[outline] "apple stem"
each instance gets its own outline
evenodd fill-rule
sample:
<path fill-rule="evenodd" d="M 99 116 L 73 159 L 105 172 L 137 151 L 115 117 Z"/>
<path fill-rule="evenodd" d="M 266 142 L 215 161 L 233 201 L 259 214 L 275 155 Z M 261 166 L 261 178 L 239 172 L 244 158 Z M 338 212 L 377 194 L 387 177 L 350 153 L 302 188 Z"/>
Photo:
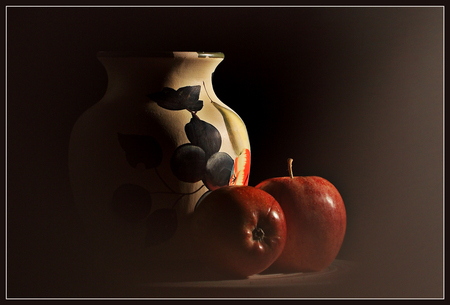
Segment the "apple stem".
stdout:
<path fill-rule="evenodd" d="M 292 158 L 288 158 L 287 160 L 288 164 L 288 171 L 291 178 L 294 178 L 292 166 L 293 160 Z"/>

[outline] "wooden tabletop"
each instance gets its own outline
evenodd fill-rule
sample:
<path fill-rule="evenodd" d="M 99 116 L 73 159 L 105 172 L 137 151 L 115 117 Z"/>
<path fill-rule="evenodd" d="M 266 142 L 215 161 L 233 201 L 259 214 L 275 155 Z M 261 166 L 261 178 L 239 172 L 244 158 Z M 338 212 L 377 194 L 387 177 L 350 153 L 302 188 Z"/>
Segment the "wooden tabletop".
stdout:
<path fill-rule="evenodd" d="M 327 269 L 318 272 L 280 274 L 259 274 L 251 276 L 245 279 L 227 279 L 205 280 L 200 278 L 195 280 L 177 281 L 164 280 L 138 284 L 133 286 L 129 291 L 130 296 L 142 298 L 166 298 L 170 299 L 175 298 L 208 298 L 231 299 L 238 298 L 242 299 L 253 298 L 345 298 L 345 289 L 348 286 L 354 272 L 357 268 L 357 264 L 353 262 L 342 260 L 336 260 Z"/>

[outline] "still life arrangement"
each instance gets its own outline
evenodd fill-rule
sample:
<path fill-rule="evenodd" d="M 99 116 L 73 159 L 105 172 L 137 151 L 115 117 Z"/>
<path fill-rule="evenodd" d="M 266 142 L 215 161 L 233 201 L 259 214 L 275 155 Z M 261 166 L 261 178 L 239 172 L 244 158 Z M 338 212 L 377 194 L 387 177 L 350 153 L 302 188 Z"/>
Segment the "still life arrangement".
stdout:
<path fill-rule="evenodd" d="M 325 178 L 293 176 L 293 159 L 288 159 L 289 176 L 272 178 L 253 186 L 249 185 L 251 150 L 246 127 L 241 118 L 215 95 L 211 81 L 212 73 L 225 56 L 221 53 L 191 52 L 171 52 L 144 54 L 121 52 L 101 52 L 97 55 L 108 73 L 108 87 L 103 98 L 84 113 L 78 120 L 72 132 L 69 153 L 69 163 L 73 193 L 80 215 L 92 237 L 92 244 L 115 266 L 145 269 L 145 264 L 180 259 L 197 259 L 213 271 L 233 278 L 244 278 L 261 273 L 314 272 L 324 270 L 334 261 L 343 243 L 347 219 L 343 200 L 337 189 Z"/>

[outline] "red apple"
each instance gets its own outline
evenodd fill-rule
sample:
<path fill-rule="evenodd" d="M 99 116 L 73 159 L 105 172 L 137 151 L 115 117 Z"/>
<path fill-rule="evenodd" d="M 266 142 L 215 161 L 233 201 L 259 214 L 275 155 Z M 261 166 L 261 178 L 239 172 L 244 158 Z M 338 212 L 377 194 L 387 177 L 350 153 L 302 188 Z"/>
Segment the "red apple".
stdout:
<path fill-rule="evenodd" d="M 220 274 L 242 278 L 261 272 L 270 266 L 282 252 L 286 238 L 286 226 L 283 212 L 277 201 L 268 193 L 250 186 L 225 186 L 209 193 L 199 204 L 194 211 L 192 217 L 192 235 L 199 258 L 210 268 Z"/>
<path fill-rule="evenodd" d="M 292 159 L 288 159 L 290 177 L 281 177 L 269 179 L 260 183 L 255 187 L 269 193 L 278 201 L 285 215 L 287 230 L 287 238 L 284 251 L 269 269 L 272 272 L 298 272 L 319 271 L 328 267 L 336 257 L 342 245 L 346 229 L 346 212 L 343 200 L 337 189 L 328 181 L 320 177 L 313 176 L 303 177 L 294 177 L 292 171 Z"/>

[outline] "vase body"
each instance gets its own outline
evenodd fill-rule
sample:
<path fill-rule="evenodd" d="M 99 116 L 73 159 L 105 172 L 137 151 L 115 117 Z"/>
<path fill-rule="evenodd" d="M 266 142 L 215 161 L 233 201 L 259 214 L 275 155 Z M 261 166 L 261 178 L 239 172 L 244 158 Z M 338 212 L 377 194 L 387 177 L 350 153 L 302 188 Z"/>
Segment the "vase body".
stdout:
<path fill-rule="evenodd" d="M 71 184 L 75 202 L 86 231 L 91 238 L 92 249 L 113 265 L 128 263 L 144 268 L 147 261 L 188 259 L 191 255 L 188 232 L 189 218 L 199 200 L 213 190 L 226 184 L 247 185 L 250 167 L 250 147 L 245 126 L 237 114 L 217 98 L 212 87 L 212 74 L 217 66 L 223 59 L 223 53 L 171 52 L 150 55 L 100 52 L 97 57 L 105 67 L 108 78 L 108 85 L 104 97 L 89 109 L 77 120 L 71 135 L 69 151 L 69 165 Z"/>

